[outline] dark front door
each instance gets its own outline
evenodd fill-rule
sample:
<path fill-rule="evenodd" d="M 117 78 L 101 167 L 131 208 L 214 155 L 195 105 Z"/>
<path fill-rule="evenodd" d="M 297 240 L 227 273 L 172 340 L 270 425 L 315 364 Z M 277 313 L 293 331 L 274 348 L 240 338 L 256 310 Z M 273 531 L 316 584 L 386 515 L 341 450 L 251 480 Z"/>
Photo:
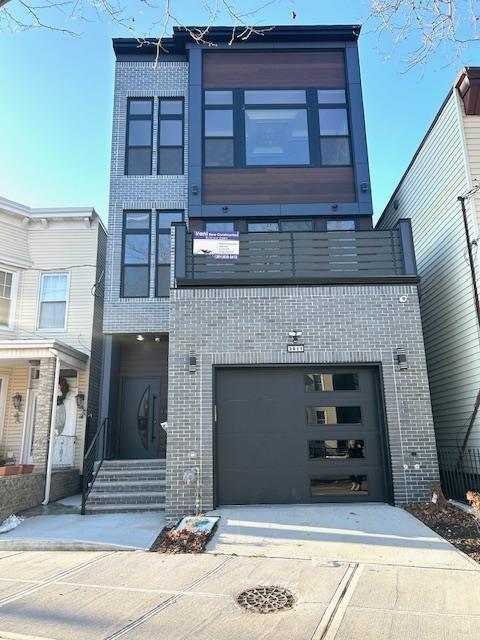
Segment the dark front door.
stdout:
<path fill-rule="evenodd" d="M 159 420 L 160 378 L 129 378 L 123 378 L 120 423 L 121 421 L 119 451 L 121 459 L 145 459 L 161 457 L 162 431 Z"/>
<path fill-rule="evenodd" d="M 216 431 L 216 479 L 217 503 L 224 504 L 299 503 L 317 502 L 386 501 L 385 459 L 378 402 L 378 383 L 376 370 L 367 368 L 333 368 L 315 367 L 221 369 L 217 372 L 216 387 L 217 420 Z"/>

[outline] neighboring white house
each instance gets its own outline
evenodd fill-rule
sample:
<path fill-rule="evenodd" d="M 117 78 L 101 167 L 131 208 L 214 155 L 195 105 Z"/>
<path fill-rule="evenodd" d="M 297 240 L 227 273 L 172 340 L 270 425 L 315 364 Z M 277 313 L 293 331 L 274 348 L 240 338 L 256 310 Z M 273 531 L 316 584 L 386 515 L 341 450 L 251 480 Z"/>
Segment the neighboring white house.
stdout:
<path fill-rule="evenodd" d="M 470 67 L 462 70 L 436 116 L 376 226 L 381 229 L 389 228 L 402 218 L 407 217 L 411 219 L 420 283 L 422 318 L 436 437 L 440 452 L 480 448 L 480 419 L 472 420 L 480 387 L 480 338 L 468 244 L 460 198 L 465 196 L 465 211 L 474 267 L 478 276 L 480 266 L 477 241 L 479 237 L 480 193 L 475 187 L 480 176 L 480 69 Z"/>
<path fill-rule="evenodd" d="M 33 209 L 0 197 L 0 465 L 13 462 L 17 465 L 34 465 L 33 473 L 0 476 L 0 516 L 37 504 L 48 496 L 47 469 L 52 471 L 50 497 L 54 498 L 78 492 L 88 415 L 91 432 L 98 422 L 98 403 L 103 339 L 101 333 L 106 233 L 103 224 L 93 208 Z M 0 466 L 0 474 L 13 470 Z"/>

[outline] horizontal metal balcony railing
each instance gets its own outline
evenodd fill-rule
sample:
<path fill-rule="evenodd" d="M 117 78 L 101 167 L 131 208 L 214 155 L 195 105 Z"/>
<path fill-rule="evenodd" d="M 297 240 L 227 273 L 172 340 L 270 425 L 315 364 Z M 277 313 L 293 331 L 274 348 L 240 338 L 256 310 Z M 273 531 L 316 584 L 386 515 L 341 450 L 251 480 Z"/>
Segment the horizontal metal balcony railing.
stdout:
<path fill-rule="evenodd" d="M 301 232 L 240 233 L 240 251 L 237 259 L 224 260 L 205 255 L 193 255 L 193 234 L 187 232 L 186 226 L 182 224 L 175 225 L 175 287 L 202 286 L 232 286 L 270 284 L 358 283 L 367 282 L 418 281 L 411 229 L 409 220 L 401 220 L 394 229 L 383 231 Z"/>

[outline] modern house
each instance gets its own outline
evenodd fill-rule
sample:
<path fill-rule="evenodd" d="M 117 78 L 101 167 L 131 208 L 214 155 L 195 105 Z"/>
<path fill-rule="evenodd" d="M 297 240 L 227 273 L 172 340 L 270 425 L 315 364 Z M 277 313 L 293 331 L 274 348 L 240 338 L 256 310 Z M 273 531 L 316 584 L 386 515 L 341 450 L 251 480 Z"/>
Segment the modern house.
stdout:
<path fill-rule="evenodd" d="M 96 212 L 90 208 L 34 209 L 0 197 L 0 519 L 23 509 L 78 492 L 82 465 L 87 416 L 97 424 L 103 338 L 102 333 L 103 291 L 106 245 L 106 232 Z"/>
<path fill-rule="evenodd" d="M 455 451 L 480 450 L 480 424 L 477 414 L 480 401 L 480 322 L 478 300 L 478 247 L 480 216 L 480 150 L 480 68 L 467 67 L 459 74 L 393 194 L 377 225 L 378 230 L 388 229 L 407 214 L 411 219 L 419 274 L 421 278 L 421 309 L 435 429 L 441 460 L 448 463 Z M 480 457 L 476 473 L 480 473 Z"/>
<path fill-rule="evenodd" d="M 214 27 L 207 34 L 212 46 L 195 43 L 186 29 L 175 29 L 155 64 L 156 48 L 127 39 L 114 40 L 116 64 L 104 329 L 107 339 L 102 407 L 109 457 L 103 468 L 118 479 L 118 508 L 164 508 L 169 518 L 226 504 L 386 501 L 396 503 L 426 499 L 438 471 L 417 289 L 418 279 L 408 219 L 379 232 L 372 229 L 372 205 L 357 45 L 358 25 L 277 27 L 230 46 L 232 28 Z"/>

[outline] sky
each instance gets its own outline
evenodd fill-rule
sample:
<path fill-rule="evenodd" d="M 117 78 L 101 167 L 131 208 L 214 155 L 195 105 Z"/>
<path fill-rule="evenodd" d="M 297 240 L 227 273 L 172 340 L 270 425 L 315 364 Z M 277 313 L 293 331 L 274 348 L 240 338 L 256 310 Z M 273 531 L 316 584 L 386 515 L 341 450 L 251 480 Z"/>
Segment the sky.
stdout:
<path fill-rule="evenodd" d="M 106 19 L 99 21 L 92 16 L 91 22 L 78 22 L 72 26 L 82 33 L 78 37 L 41 28 L 24 32 L 0 32 L 0 196 L 34 207 L 65 206 L 69 207 L 92 206 L 107 221 L 114 73 L 114 55 L 111 43 L 112 37 L 130 37 L 126 29 Z M 474 44 L 462 58 L 451 61 L 442 55 L 435 56 L 425 65 L 405 71 L 405 60 L 408 41 L 400 50 L 378 41 L 378 34 L 367 24 L 360 37 L 359 47 L 374 209 L 375 216 L 380 215 L 454 81 L 463 64 L 480 65 L 480 43 Z M 279 0 L 268 6 L 256 17 L 259 24 L 348 24 L 362 22 L 368 11 L 368 0 Z M 176 17 L 183 24 L 205 23 L 200 0 L 171 0 Z M 151 13 L 138 16 L 137 25 L 151 25 L 159 16 Z M 236 0 L 241 9 L 262 5 L 266 0 Z M 298 14 L 294 23 L 290 18 L 292 9 Z"/>

